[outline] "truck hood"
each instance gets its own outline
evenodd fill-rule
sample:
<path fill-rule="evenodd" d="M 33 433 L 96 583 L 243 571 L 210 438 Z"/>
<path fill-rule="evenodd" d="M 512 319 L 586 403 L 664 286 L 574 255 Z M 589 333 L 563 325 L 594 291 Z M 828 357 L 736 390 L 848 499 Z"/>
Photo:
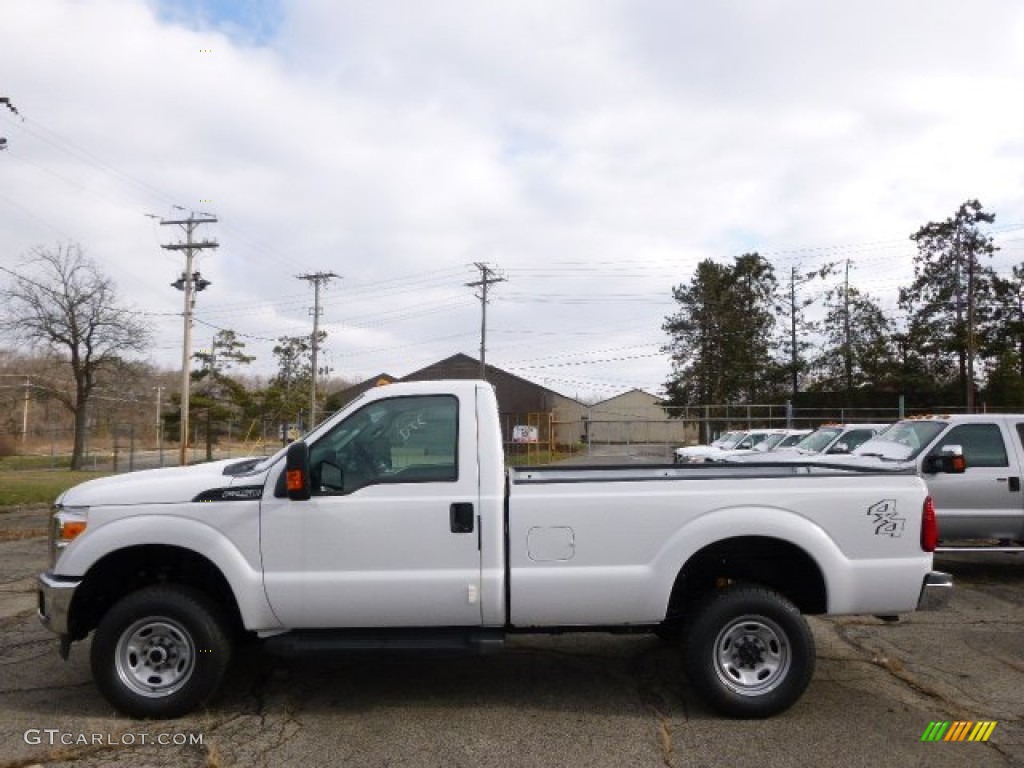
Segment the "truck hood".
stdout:
<path fill-rule="evenodd" d="M 683 456 L 701 456 L 710 455 L 722 452 L 722 449 L 716 446 L 706 445 L 698 445 L 679 448 L 675 450 L 675 454 Z"/>
<path fill-rule="evenodd" d="M 904 458 L 884 456 L 877 454 L 854 454 L 847 454 L 823 456 L 817 459 L 821 463 L 842 466 L 873 467 L 884 470 L 904 470 L 915 466 L 914 462 Z"/>
<path fill-rule="evenodd" d="M 257 457 L 249 459 L 231 459 L 189 466 L 148 470 L 95 479 L 70 488 L 58 497 L 57 503 L 64 506 L 85 507 L 136 504 L 156 504 L 189 502 L 204 493 L 234 486 L 262 486 L 266 479 L 266 470 L 255 474 L 237 475 L 238 470 L 246 470 L 262 459 Z"/>

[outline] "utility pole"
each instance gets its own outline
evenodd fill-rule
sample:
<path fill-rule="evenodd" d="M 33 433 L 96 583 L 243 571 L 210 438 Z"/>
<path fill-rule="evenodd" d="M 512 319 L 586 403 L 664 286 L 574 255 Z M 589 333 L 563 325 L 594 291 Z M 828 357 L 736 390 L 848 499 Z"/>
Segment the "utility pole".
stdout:
<path fill-rule="evenodd" d="M 975 261 L 974 250 L 970 249 L 967 255 L 967 390 L 966 405 L 967 413 L 975 413 L 974 372 L 975 342 Z"/>
<path fill-rule="evenodd" d="M 319 272 L 295 276 L 299 279 L 306 280 L 314 285 L 314 307 L 310 310 L 313 317 L 313 330 L 311 340 L 311 382 L 309 420 L 308 429 L 312 429 L 316 423 L 317 360 L 319 341 L 319 318 L 322 313 L 320 305 L 320 289 L 322 285 L 328 284 L 330 280 L 341 277 L 333 272 Z"/>
<path fill-rule="evenodd" d="M 5 97 L 0 97 L 0 104 L 6 107 L 14 115 L 21 117 L 19 112 L 11 101 L 9 97 L 3 96 Z M 7 148 L 7 139 L 4 137 L 0 137 L 0 151 L 1 151 Z M 20 118 L 24 123 L 24 117 Z"/>
<path fill-rule="evenodd" d="M 481 331 L 480 354 L 480 378 L 486 381 L 486 309 L 488 302 L 488 287 L 492 284 L 507 281 L 504 277 L 497 276 L 487 264 L 482 262 L 475 262 L 475 266 L 480 270 L 481 276 L 480 280 L 465 285 L 469 287 L 480 287 L 481 291 L 478 297 L 481 301 Z"/>
<path fill-rule="evenodd" d="M 159 459 L 159 465 L 162 469 L 164 465 L 163 440 L 162 411 L 162 397 L 163 385 L 159 385 L 153 388 L 157 391 L 156 410 L 156 431 Z"/>
<path fill-rule="evenodd" d="M 22 440 L 21 440 L 23 447 L 26 443 L 28 428 L 29 405 L 30 399 L 30 377 L 25 377 L 25 389 L 23 405 L 23 421 Z"/>
<path fill-rule="evenodd" d="M 797 268 L 795 264 L 791 269 L 790 302 L 791 368 L 791 402 L 795 403 L 799 387 L 798 373 L 799 369 L 797 338 L 797 305 L 796 298 Z"/>
<path fill-rule="evenodd" d="M 200 224 L 217 222 L 217 218 L 211 214 L 196 214 L 192 212 L 187 219 L 171 220 L 161 219 L 160 225 L 181 225 L 186 235 L 186 241 L 160 246 L 168 250 L 184 250 L 186 255 L 186 267 L 180 278 L 170 285 L 184 292 L 184 321 L 181 393 L 181 442 L 179 456 L 179 462 L 182 467 L 188 463 L 187 455 L 189 415 L 191 339 L 192 318 L 195 301 L 195 293 L 208 287 L 210 283 L 202 278 L 198 271 L 193 271 L 194 258 L 196 251 L 218 247 L 218 242 L 211 240 L 194 241 L 195 230 Z"/>
<path fill-rule="evenodd" d="M 853 364 L 851 344 L 851 330 L 849 300 L 849 275 L 851 262 L 847 258 L 845 266 L 844 295 L 844 367 L 847 398 L 847 405 L 852 408 L 853 370 Z"/>

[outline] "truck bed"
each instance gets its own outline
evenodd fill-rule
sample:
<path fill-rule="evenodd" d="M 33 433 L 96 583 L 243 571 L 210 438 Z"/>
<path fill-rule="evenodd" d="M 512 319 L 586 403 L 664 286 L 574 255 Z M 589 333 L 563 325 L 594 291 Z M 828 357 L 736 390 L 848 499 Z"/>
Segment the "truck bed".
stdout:
<path fill-rule="evenodd" d="M 818 475 L 849 476 L 853 474 L 871 474 L 885 476 L 896 474 L 914 474 L 913 468 L 896 467 L 892 469 L 876 466 L 841 465 L 820 461 L 783 463 L 706 464 L 680 465 L 675 464 L 653 465 L 619 465 L 525 466 L 509 468 L 508 473 L 512 484 L 533 484 L 587 482 L 626 482 L 674 479 L 720 479 L 724 477 L 751 478 L 773 478 L 813 474 Z"/>

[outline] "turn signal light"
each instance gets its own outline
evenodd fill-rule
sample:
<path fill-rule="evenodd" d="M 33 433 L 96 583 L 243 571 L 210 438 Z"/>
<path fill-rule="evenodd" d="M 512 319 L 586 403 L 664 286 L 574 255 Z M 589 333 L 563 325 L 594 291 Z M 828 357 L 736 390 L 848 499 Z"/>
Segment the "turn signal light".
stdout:
<path fill-rule="evenodd" d="M 302 470 L 288 470 L 286 477 L 287 490 L 292 491 L 301 491 L 305 487 L 304 476 Z"/>
<path fill-rule="evenodd" d="M 72 520 L 64 520 L 60 527 L 60 539 L 62 543 L 68 543 L 86 530 L 87 525 L 86 521 Z"/>

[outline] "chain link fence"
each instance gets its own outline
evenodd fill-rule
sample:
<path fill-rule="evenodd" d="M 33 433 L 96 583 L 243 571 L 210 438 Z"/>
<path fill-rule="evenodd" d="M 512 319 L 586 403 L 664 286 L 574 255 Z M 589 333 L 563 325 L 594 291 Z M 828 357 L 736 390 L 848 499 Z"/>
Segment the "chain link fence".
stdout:
<path fill-rule="evenodd" d="M 153 427 L 141 427 L 131 423 L 90 427 L 85 433 L 82 469 L 100 472 L 117 473 L 180 465 L 180 443 L 165 438 Z M 70 468 L 74 439 L 73 428 L 49 427 L 23 433 L 0 430 L 0 468 L 11 470 L 57 470 Z M 229 427 L 225 434 L 210 442 L 209 449 L 201 426 L 196 425 L 186 451 L 186 463 L 197 463 L 209 460 L 270 455 L 281 447 L 280 429 L 268 429 L 269 437 L 261 433 L 248 437 Z"/>
<path fill-rule="evenodd" d="M 904 416 L 920 413 L 897 405 L 887 408 L 792 408 L 785 404 L 757 405 L 708 405 L 666 409 L 665 419 L 583 417 L 577 420 L 556 420 L 554 413 L 501 414 L 504 449 L 509 464 L 546 464 L 574 456 L 638 458 L 670 461 L 674 448 L 711 440 L 727 430 L 761 428 L 815 428 L 826 423 L 890 423 Z M 83 469 L 116 473 L 180 465 L 180 443 L 160 433 L 154 425 L 126 422 L 90 425 L 84 440 Z M 267 420 L 222 424 L 208 442 L 202 422 L 193 424 L 193 434 L 186 450 L 186 463 L 269 455 L 298 435 L 295 430 Z M 7 470 L 28 469 L 68 469 L 70 464 L 74 433 L 70 427 L 41 425 L 24 432 L 9 427 L 0 429 L 0 468 Z M 963 406 L 935 406 L 928 413 L 948 414 L 963 413 Z M 984 409 L 1002 413 L 1018 409 L 1008 409 Z"/>

